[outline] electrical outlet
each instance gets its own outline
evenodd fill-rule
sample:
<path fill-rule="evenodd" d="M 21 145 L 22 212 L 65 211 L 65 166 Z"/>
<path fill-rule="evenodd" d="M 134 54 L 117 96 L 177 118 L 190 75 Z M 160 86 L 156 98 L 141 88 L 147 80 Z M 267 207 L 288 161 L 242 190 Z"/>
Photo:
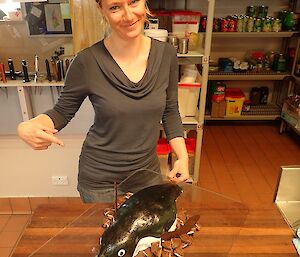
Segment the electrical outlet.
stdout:
<path fill-rule="evenodd" d="M 70 184 L 68 182 L 68 177 L 66 176 L 52 176 L 52 185 L 66 185 Z"/>

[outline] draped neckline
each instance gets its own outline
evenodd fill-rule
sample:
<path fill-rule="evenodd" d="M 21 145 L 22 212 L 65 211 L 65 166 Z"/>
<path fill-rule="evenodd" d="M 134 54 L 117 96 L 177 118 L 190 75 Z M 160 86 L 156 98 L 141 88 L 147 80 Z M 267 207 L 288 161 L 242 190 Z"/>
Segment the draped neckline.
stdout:
<path fill-rule="evenodd" d="M 147 66 L 145 70 L 144 74 L 140 81 L 136 83 L 131 81 L 123 71 L 114 59 L 107 49 L 104 44 L 104 40 L 102 40 L 92 46 L 88 48 L 91 52 L 97 63 L 99 67 L 102 71 L 104 75 L 110 83 L 115 88 L 127 96 L 132 98 L 137 99 L 141 98 L 149 94 L 153 89 L 156 83 L 157 78 L 159 73 L 160 66 L 163 58 L 163 53 L 166 46 L 161 42 L 151 38 L 151 45 L 150 50 L 148 55 Z"/>
<path fill-rule="evenodd" d="M 102 42 L 103 46 L 104 49 L 111 58 L 116 67 L 116 69 L 118 69 L 123 73 L 124 77 L 126 77 L 128 81 L 128 84 L 131 84 L 133 86 L 139 86 L 139 85 L 143 80 L 147 73 L 149 69 L 148 69 L 150 57 L 152 52 L 153 44 L 153 40 L 154 39 L 150 38 L 150 47 L 149 52 L 147 57 L 147 61 L 146 68 L 141 79 L 137 82 L 134 82 L 128 77 L 120 66 L 110 52 L 107 48 L 104 43 L 104 39 Z"/>

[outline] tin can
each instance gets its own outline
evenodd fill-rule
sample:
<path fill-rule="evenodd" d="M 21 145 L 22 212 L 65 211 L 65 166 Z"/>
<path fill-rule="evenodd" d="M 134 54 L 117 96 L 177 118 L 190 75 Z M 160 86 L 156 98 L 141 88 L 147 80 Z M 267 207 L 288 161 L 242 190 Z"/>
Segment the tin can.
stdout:
<path fill-rule="evenodd" d="M 267 17 L 268 11 L 268 6 L 267 6 L 262 5 L 258 7 L 258 13 L 257 17 L 259 18 L 263 18 Z"/>
<path fill-rule="evenodd" d="M 274 20 L 273 23 L 272 28 L 273 32 L 280 32 L 282 29 L 282 21 L 278 18 Z"/>
<path fill-rule="evenodd" d="M 251 108 L 251 100 L 245 100 L 243 104 L 242 111 L 247 112 L 249 112 Z"/>
<path fill-rule="evenodd" d="M 200 30 L 201 32 L 205 32 L 206 30 L 207 20 L 207 16 L 203 16 L 202 18 L 201 16 L 200 26 Z"/>
<path fill-rule="evenodd" d="M 274 70 L 274 64 L 276 53 L 274 51 L 270 51 L 272 52 L 267 53 L 266 58 L 268 59 L 270 68 Z"/>
<path fill-rule="evenodd" d="M 177 52 L 178 52 L 179 45 L 179 41 L 177 37 L 172 35 L 170 36 L 168 36 L 168 42 L 172 45 L 173 45 Z"/>
<path fill-rule="evenodd" d="M 179 52 L 180 54 L 184 54 L 188 53 L 188 47 L 189 39 L 187 38 L 179 38 Z"/>
<path fill-rule="evenodd" d="M 263 32 L 271 32 L 273 30 L 272 25 L 272 20 L 267 18 L 263 20 Z"/>
<path fill-rule="evenodd" d="M 250 5 L 252 6 L 247 6 L 246 13 L 247 16 L 252 17 L 256 17 L 257 15 L 257 6 Z"/>
<path fill-rule="evenodd" d="M 221 32 L 227 32 L 228 23 L 229 23 L 228 19 L 224 18 L 221 20 Z"/>
<path fill-rule="evenodd" d="M 237 22 L 237 30 L 235 31 L 240 32 L 244 32 L 243 27 L 244 29 L 244 17 L 245 16 L 241 15 L 239 17 L 238 15 Z"/>
<path fill-rule="evenodd" d="M 234 17 L 228 19 L 227 29 L 227 32 L 236 32 L 237 22 L 236 18 L 232 18 Z"/>
<path fill-rule="evenodd" d="M 251 17 L 249 17 L 247 24 L 247 32 L 253 32 L 254 30 L 254 22 L 255 18 Z"/>
<path fill-rule="evenodd" d="M 285 56 L 281 53 L 275 56 L 274 63 L 274 70 L 277 71 L 282 72 L 286 71 L 286 60 Z"/>
<path fill-rule="evenodd" d="M 221 19 L 219 18 L 214 18 L 213 23 L 213 31 L 216 32 L 220 32 L 221 30 Z"/>
<path fill-rule="evenodd" d="M 268 101 L 269 89 L 268 87 L 260 87 L 260 104 L 267 104 Z"/>
<path fill-rule="evenodd" d="M 253 31 L 256 32 L 261 32 L 262 30 L 262 20 L 258 18 L 256 19 L 255 19 L 254 23 L 254 27 Z"/>
<path fill-rule="evenodd" d="M 247 32 L 248 30 L 248 24 L 249 16 L 244 16 L 243 23 L 243 32 Z"/>

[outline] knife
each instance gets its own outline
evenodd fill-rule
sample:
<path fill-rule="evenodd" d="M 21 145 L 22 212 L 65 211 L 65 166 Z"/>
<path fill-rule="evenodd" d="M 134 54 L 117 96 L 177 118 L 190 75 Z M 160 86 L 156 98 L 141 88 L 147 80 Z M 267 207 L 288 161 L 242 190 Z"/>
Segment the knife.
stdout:
<path fill-rule="evenodd" d="M 59 59 L 56 63 L 57 67 L 57 81 L 61 81 L 62 79 L 62 77 L 61 74 L 62 76 L 61 71 L 61 64 Z"/>
<path fill-rule="evenodd" d="M 50 67 L 48 59 L 45 60 L 47 74 L 47 78 L 50 83 L 52 81 L 51 70 L 50 72 Z"/>
<path fill-rule="evenodd" d="M 68 69 L 70 64 L 70 60 L 68 59 L 66 59 L 65 62 L 66 67 L 65 69 L 66 73 Z"/>
<path fill-rule="evenodd" d="M 55 81 L 58 81 L 58 73 L 55 59 L 52 57 L 51 58 L 51 63 L 54 76 Z"/>
<path fill-rule="evenodd" d="M 16 80 L 16 76 L 14 68 L 13 60 L 10 58 L 9 57 L 8 62 L 9 70 L 11 79 L 14 80 Z"/>
<path fill-rule="evenodd" d="M 64 79 L 65 77 L 64 63 L 63 60 L 58 61 L 60 62 L 60 67 L 61 79 Z"/>
<path fill-rule="evenodd" d="M 3 83 L 6 83 L 7 82 L 5 74 L 4 64 L 2 63 L 0 63 L 0 67 L 1 79 Z"/>
<path fill-rule="evenodd" d="M 24 75 L 23 81 L 24 83 L 29 82 L 30 82 L 30 80 L 28 74 L 28 65 L 26 60 L 23 60 L 21 61 Z"/>

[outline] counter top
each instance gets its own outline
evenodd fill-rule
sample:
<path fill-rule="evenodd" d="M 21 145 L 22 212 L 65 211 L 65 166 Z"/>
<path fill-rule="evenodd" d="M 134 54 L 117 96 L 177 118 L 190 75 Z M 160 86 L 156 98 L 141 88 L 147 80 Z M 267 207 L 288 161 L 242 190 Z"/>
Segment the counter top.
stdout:
<path fill-rule="evenodd" d="M 209 191 L 201 190 L 201 192 L 186 192 L 185 197 L 179 198 L 177 202 L 178 209 L 186 209 L 189 215 L 201 214 L 198 223 L 201 229 L 194 235 L 193 244 L 183 250 L 186 257 L 215 257 L 219 256 L 244 257 L 248 256 L 263 257 L 294 257 L 298 256 L 292 243 L 293 233 L 280 214 L 276 207 L 263 210 L 249 210 L 242 204 L 223 197 Z M 12 256 L 17 257 L 39 256 L 40 257 L 53 256 L 66 257 L 64 256 L 81 257 L 95 256 L 93 248 L 97 246 L 99 238 L 103 232 L 101 226 L 103 222 L 103 210 L 112 204 L 85 204 L 51 205 L 40 205 L 33 215 Z M 272 216 L 271 220 L 266 218 Z"/>

